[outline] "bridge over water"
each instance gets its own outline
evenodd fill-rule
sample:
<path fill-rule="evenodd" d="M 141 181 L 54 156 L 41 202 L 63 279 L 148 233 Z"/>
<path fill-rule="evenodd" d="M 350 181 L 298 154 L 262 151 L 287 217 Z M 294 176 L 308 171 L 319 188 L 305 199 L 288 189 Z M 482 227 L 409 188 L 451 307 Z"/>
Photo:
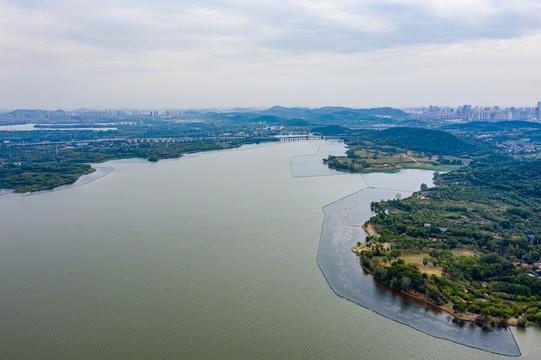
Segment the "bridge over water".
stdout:
<path fill-rule="evenodd" d="M 276 135 L 275 137 L 279 139 L 281 141 L 290 141 L 311 140 L 319 140 L 326 139 L 324 140 L 334 139 L 338 139 L 338 137 L 334 136 L 324 136 L 319 133 L 311 133 L 309 134 L 287 135 Z"/>

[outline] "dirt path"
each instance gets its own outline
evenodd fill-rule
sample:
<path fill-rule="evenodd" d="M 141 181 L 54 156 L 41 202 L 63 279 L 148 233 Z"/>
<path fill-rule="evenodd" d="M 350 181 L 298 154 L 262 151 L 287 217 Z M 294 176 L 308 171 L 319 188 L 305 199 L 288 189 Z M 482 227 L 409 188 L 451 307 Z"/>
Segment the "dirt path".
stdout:
<path fill-rule="evenodd" d="M 403 155 L 404 157 L 410 159 L 416 163 L 417 165 L 421 165 L 420 164 L 417 160 L 412 157 L 405 155 Z"/>

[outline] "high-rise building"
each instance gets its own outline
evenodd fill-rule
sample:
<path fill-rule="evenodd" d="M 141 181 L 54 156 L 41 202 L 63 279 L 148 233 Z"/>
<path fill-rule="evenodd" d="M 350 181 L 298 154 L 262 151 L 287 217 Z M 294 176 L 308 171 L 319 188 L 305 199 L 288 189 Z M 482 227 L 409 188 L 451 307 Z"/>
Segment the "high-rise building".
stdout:
<path fill-rule="evenodd" d="M 540 100 L 537 104 L 536 113 L 536 119 L 539 123 L 541 120 L 541 102 Z"/>

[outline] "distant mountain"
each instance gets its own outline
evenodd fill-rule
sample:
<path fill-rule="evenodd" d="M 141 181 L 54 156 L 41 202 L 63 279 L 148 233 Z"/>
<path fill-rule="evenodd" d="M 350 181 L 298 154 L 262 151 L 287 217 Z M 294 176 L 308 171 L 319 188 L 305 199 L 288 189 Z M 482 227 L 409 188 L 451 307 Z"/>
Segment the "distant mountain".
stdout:
<path fill-rule="evenodd" d="M 277 116 L 287 118 L 301 117 L 307 119 L 316 119 L 321 121 L 344 120 L 375 120 L 379 118 L 387 118 L 399 120 L 409 119 L 408 114 L 400 110 L 387 107 L 364 109 L 356 109 L 344 107 L 331 107 L 331 106 L 313 109 L 297 107 L 289 108 L 278 106 L 273 107 L 259 112 L 259 113 Z"/>
<path fill-rule="evenodd" d="M 232 112 L 255 112 L 261 110 L 261 109 L 250 108 L 240 107 L 234 107 L 236 108 L 228 109 L 225 111 Z"/>
<path fill-rule="evenodd" d="M 347 128 L 337 125 L 327 125 L 329 126 L 321 127 L 316 127 L 311 130 L 312 133 L 318 133 L 325 136 L 345 135 L 350 134 L 353 132 L 351 129 Z"/>
<path fill-rule="evenodd" d="M 275 106 L 265 110 L 239 108 L 225 111 L 213 110 L 187 110 L 182 114 L 185 119 L 223 123 L 235 123 L 239 125 L 250 123 L 261 123 L 297 127 L 337 125 L 355 128 L 371 127 L 380 125 L 395 126 L 404 123 L 409 124 L 409 115 L 403 111 L 387 107 L 367 109 L 354 109 L 346 107 L 329 106 L 315 109 L 300 107 L 289 108 L 280 106 Z M 36 123 L 66 123 L 96 119 L 108 116 L 105 112 L 93 111 L 84 108 L 71 111 L 58 110 L 54 111 L 36 110 L 16 110 L 0 116 L 0 124 L 11 124 L 31 122 Z M 147 119 L 145 115 L 123 115 L 123 117 Z"/>
<path fill-rule="evenodd" d="M 309 126 L 312 124 L 311 123 L 304 119 L 300 118 L 291 118 L 293 119 L 288 119 L 283 121 L 283 124 L 286 126 L 299 127 L 304 127 Z"/>
<path fill-rule="evenodd" d="M 263 114 L 272 115 L 287 118 L 301 117 L 305 117 L 310 114 L 311 110 L 307 108 L 302 108 L 298 107 L 292 108 L 288 108 L 280 106 L 275 106 L 266 110 L 258 111 L 258 113 Z"/>
<path fill-rule="evenodd" d="M 0 115 L 0 124 L 22 124 L 26 123 L 45 124 L 50 123 L 65 124 L 83 122 L 90 120 L 95 120 L 103 118 L 106 112 L 85 110 L 67 111 L 60 109 L 52 111 L 42 110 L 35 110 L 19 109 Z"/>
<path fill-rule="evenodd" d="M 40 110 L 17 109 L 4 114 L 4 116 L 16 116 L 14 117 L 21 116 L 28 116 L 43 115 L 51 113 L 52 113 L 52 111 Z"/>
<path fill-rule="evenodd" d="M 281 123 L 285 120 L 282 118 L 277 116 L 269 115 L 260 115 L 253 118 L 249 121 L 258 123 L 260 122 L 263 123 Z"/>
<path fill-rule="evenodd" d="M 29 122 L 37 123 L 44 122 L 52 122 L 52 119 L 62 118 L 66 118 L 65 113 L 56 111 L 56 112 L 51 111 L 39 110 L 33 110 L 17 109 L 4 114 L 0 114 L 0 124 L 21 124 Z"/>

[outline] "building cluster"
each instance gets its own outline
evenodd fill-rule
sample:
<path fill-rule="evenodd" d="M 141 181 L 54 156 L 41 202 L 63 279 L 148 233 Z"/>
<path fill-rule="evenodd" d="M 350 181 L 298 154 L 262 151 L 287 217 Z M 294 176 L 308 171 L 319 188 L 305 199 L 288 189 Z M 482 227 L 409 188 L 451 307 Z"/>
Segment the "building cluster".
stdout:
<path fill-rule="evenodd" d="M 171 118 L 175 117 L 179 118 L 183 116 L 183 111 L 178 109 L 170 110 L 160 110 L 162 111 L 154 110 L 114 110 L 108 109 L 105 113 L 107 117 L 122 116 L 140 117 L 163 118 Z"/>
<path fill-rule="evenodd" d="M 19 124 L 24 123 L 47 124 L 71 124 L 75 123 L 82 124 L 91 124 L 95 122 L 103 122 L 103 120 L 133 119 L 149 118 L 156 119 L 166 119 L 181 118 L 183 114 L 182 110 L 167 110 L 163 111 L 147 110 L 143 111 L 137 110 L 132 110 L 128 111 L 122 110 L 110 110 L 103 111 L 96 111 L 88 110 L 70 111 L 58 110 L 54 111 L 38 110 L 17 110 L 4 114 L 0 115 L 0 124 Z"/>
<path fill-rule="evenodd" d="M 169 143 L 186 142 L 190 142 L 198 140 L 196 139 L 198 138 L 190 137 L 183 137 L 179 138 L 144 138 L 126 139 L 125 142 L 129 144 L 134 144 L 155 143 Z"/>
<path fill-rule="evenodd" d="M 524 146 L 519 144 L 513 143 L 504 143 L 502 144 L 497 144 L 496 146 L 508 153 L 536 153 L 537 151 L 535 147 L 533 146 Z"/>
<path fill-rule="evenodd" d="M 497 106 L 491 107 L 486 107 L 467 105 L 460 106 L 456 108 L 450 107 L 445 107 L 433 106 L 417 108 L 407 108 L 403 110 L 410 114 L 410 119 L 423 120 L 452 120 L 475 121 L 516 121 L 516 120 L 541 122 L 541 100 L 536 107 L 517 107 L 501 108 Z"/>

